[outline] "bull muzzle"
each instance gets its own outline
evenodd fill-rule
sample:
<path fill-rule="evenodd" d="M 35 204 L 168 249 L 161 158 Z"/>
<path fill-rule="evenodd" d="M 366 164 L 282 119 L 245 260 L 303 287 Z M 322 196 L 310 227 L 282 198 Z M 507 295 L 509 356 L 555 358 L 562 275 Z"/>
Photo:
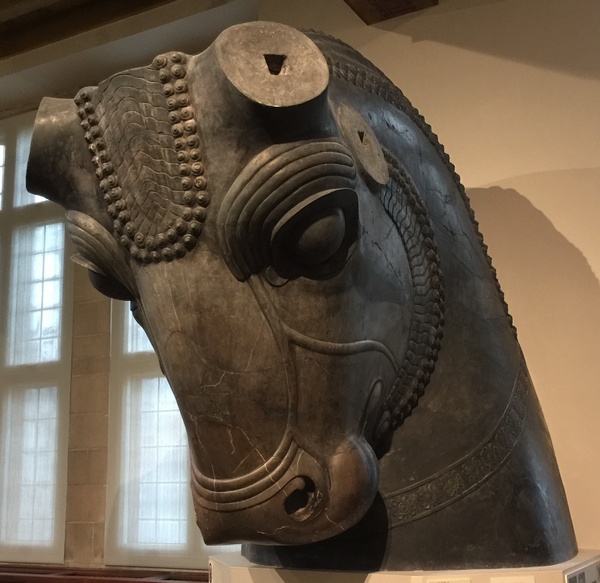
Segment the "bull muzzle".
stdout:
<path fill-rule="evenodd" d="M 374 499 L 378 483 L 378 464 L 372 450 L 365 441 L 353 437 L 344 441 L 330 457 L 320 460 L 305 451 L 293 439 L 255 472 L 241 478 L 229 480 L 213 480 L 202 475 L 192 463 L 192 489 L 197 518 L 207 544 L 219 544 L 240 541 L 286 544 L 304 544 L 325 539 L 340 533 L 356 523 L 366 512 Z"/>

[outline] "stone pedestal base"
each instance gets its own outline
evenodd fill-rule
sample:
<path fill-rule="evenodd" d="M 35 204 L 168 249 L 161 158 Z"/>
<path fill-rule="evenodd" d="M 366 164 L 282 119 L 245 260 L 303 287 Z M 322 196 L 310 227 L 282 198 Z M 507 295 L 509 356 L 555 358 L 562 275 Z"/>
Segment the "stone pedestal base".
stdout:
<path fill-rule="evenodd" d="M 552 566 L 509 569 L 438 571 L 411 571 L 401 572 L 383 571 L 375 573 L 309 571 L 280 569 L 253 565 L 238 553 L 212 556 L 209 563 L 210 583 L 600 583 L 600 550 L 583 550 L 572 560 Z"/>

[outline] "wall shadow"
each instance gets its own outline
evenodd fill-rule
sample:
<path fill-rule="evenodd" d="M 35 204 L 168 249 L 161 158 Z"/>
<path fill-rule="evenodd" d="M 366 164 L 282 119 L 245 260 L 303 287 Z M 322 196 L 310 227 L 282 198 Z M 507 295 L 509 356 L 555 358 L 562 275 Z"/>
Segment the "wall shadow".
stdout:
<path fill-rule="evenodd" d="M 519 332 L 519 338 L 549 425 L 580 544 L 587 547 L 600 545 L 599 533 L 594 533 L 593 524 L 600 524 L 600 501 L 597 484 L 600 461 L 600 438 L 597 431 L 600 406 L 599 358 L 600 336 L 600 285 L 583 254 L 556 229 L 546 216 L 515 190 L 492 187 L 467 189 L 471 201 Z"/>
<path fill-rule="evenodd" d="M 596 0 L 502 0 L 441 0 L 438 6 L 400 17 L 375 25 L 379 29 L 409 36 L 415 42 L 428 40 L 567 73 L 586 78 L 600 79 L 600 11 Z"/>

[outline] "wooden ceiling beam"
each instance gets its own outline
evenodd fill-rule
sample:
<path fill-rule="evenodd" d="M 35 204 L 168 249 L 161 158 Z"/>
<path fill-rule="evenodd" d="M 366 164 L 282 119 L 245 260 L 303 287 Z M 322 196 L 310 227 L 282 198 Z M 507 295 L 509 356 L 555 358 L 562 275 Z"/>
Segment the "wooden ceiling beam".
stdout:
<path fill-rule="evenodd" d="M 41 0 L 29 2 L 31 10 L 8 19 L 0 17 L 0 59 L 28 51 L 133 15 L 171 2 L 174 0 L 103 0 L 99 2 L 87 0 Z M 9 10 L 9 3 L 0 0 L 0 15 L 3 9 Z"/>
<path fill-rule="evenodd" d="M 13 0 L 0 0 L 0 22 L 3 23 L 15 19 L 47 7 L 59 4 L 61 0 L 21 0 L 17 2 Z"/>
<path fill-rule="evenodd" d="M 435 6 L 439 4 L 439 0 L 345 0 L 346 4 L 351 7 L 366 24 L 370 25 L 404 15 L 430 7 Z"/>

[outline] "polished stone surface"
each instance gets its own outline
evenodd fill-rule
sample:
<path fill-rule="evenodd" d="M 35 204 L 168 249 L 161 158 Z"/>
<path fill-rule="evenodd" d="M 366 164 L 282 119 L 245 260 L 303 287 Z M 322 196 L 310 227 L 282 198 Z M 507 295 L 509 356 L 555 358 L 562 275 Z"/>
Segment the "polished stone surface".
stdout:
<path fill-rule="evenodd" d="M 34 131 L 28 175 L 29 189 L 65 206 L 70 236 L 96 287 L 108 296 L 131 301 L 133 313 L 151 340 L 179 404 L 191 444 L 193 496 L 199 525 L 207 543 L 245 542 L 243 554 L 257 563 L 306 568 L 364 570 L 483 568 L 550 564 L 566 560 L 576 554 L 576 543 L 551 443 L 499 284 L 460 179 L 431 129 L 398 89 L 356 51 L 324 34 L 304 33 L 274 23 L 251 23 L 226 29 L 206 52 L 193 56 L 176 52 L 157 56 L 151 65 L 126 71 L 79 92 L 74 101 L 47 99 L 42 103 Z"/>

